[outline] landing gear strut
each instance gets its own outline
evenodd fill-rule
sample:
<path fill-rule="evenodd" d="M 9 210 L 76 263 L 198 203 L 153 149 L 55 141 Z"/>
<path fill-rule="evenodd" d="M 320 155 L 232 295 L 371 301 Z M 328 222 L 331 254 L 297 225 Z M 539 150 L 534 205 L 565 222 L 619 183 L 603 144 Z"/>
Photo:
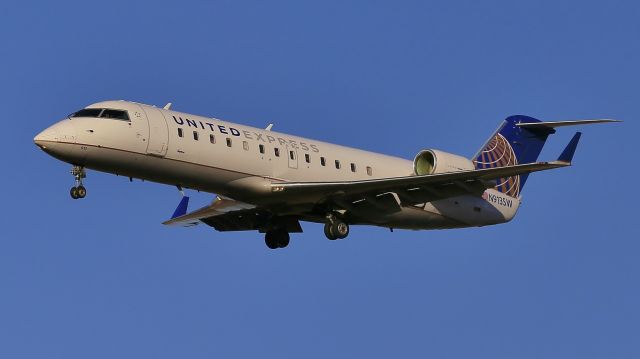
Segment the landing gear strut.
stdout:
<path fill-rule="evenodd" d="M 86 174 L 83 167 L 79 166 L 73 166 L 71 173 L 75 179 L 75 186 L 70 189 L 70 194 L 73 199 L 77 199 L 84 198 L 87 192 L 85 188 L 82 183 L 82 179 L 86 178 Z"/>
<path fill-rule="evenodd" d="M 343 239 L 347 237 L 349 233 L 349 225 L 345 222 L 333 215 L 329 215 L 326 223 L 324 227 L 324 232 L 326 237 L 330 240 Z"/>
<path fill-rule="evenodd" d="M 280 229 L 273 229 L 266 232 L 265 237 L 265 243 L 268 248 L 272 249 L 283 248 L 287 247 L 290 241 L 290 237 L 288 232 L 284 230 Z"/>

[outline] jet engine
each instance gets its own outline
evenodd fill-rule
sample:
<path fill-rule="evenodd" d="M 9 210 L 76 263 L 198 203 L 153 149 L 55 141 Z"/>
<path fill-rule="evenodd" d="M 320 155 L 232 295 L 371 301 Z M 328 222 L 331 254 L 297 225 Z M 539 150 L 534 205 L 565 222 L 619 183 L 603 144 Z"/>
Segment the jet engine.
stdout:
<path fill-rule="evenodd" d="M 419 152 L 414 160 L 413 168 L 416 175 L 426 175 L 449 172 L 455 172 L 475 169 L 473 162 L 467 158 L 453 154 L 437 150 L 427 149 Z"/>

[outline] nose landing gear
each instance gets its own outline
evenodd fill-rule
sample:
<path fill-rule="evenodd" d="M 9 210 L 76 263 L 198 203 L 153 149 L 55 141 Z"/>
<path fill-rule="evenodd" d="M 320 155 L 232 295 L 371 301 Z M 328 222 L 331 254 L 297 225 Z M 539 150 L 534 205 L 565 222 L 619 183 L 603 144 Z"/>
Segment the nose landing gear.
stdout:
<path fill-rule="evenodd" d="M 87 192 L 86 188 L 82 185 L 82 179 L 86 178 L 86 174 L 83 167 L 79 166 L 73 166 L 71 173 L 75 179 L 75 186 L 70 189 L 70 194 L 73 199 L 80 199 L 85 197 Z"/>

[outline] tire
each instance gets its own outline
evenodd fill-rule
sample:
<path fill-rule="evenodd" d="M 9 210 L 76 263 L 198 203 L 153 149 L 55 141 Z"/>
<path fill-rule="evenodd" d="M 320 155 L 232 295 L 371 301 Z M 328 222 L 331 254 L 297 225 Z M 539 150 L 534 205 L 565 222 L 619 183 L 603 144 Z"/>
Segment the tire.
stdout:
<path fill-rule="evenodd" d="M 85 197 L 87 193 L 86 188 L 84 186 L 80 186 L 78 187 L 77 188 L 77 192 L 78 198 L 85 198 Z"/>
<path fill-rule="evenodd" d="M 288 246 L 290 242 L 290 236 L 288 232 L 284 231 L 278 231 L 278 233 L 277 235 L 279 248 L 284 248 Z"/>
<path fill-rule="evenodd" d="M 331 226 L 330 230 L 335 237 L 339 239 L 343 239 L 347 237 L 349 233 L 349 225 L 343 221 L 337 220 L 331 224 Z"/>
<path fill-rule="evenodd" d="M 77 199 L 80 198 L 78 192 L 78 188 L 76 187 L 72 187 L 70 190 L 70 195 L 73 199 Z"/>
<path fill-rule="evenodd" d="M 328 240 L 336 240 L 337 238 L 338 237 L 334 235 L 331 228 L 333 228 L 332 227 L 331 223 L 326 223 L 324 226 L 324 233 Z"/>
<path fill-rule="evenodd" d="M 270 249 L 275 249 L 279 248 L 279 244 L 277 240 L 277 238 L 274 234 L 276 233 L 270 231 L 265 234 L 265 242 L 266 246 Z"/>

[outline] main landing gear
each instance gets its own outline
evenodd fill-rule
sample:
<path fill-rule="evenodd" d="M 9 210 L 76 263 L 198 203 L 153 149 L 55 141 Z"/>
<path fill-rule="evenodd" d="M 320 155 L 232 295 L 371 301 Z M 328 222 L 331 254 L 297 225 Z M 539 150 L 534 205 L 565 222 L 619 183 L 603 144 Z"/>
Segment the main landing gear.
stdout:
<path fill-rule="evenodd" d="M 338 218 L 334 215 L 328 215 L 328 220 L 324 227 L 324 232 L 326 237 L 330 240 L 343 239 L 347 237 L 349 233 L 349 225 L 345 222 Z"/>
<path fill-rule="evenodd" d="M 73 199 L 80 199 L 85 197 L 87 192 L 85 188 L 82 183 L 82 179 L 86 178 L 86 174 L 83 167 L 79 166 L 73 166 L 71 173 L 75 179 L 75 186 L 70 189 L 70 194 Z"/>
<path fill-rule="evenodd" d="M 290 241 L 290 237 L 289 233 L 285 230 L 281 229 L 273 229 L 266 232 L 265 237 L 265 243 L 268 248 L 272 249 L 283 248 L 287 247 Z"/>

